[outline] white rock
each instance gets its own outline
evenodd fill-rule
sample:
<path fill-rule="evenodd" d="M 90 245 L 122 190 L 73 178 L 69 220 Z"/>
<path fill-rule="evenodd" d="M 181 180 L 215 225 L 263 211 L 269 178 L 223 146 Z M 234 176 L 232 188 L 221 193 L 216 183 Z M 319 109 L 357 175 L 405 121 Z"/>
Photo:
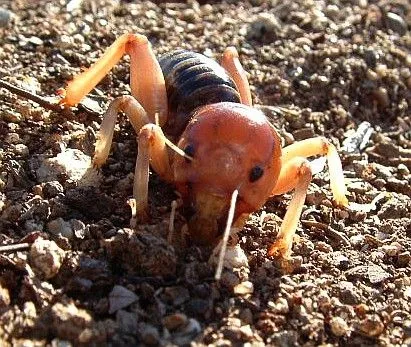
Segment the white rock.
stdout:
<path fill-rule="evenodd" d="M 101 178 L 100 177 L 97 170 L 92 167 L 91 162 L 91 158 L 79 150 L 68 148 L 55 157 L 51 158 L 40 158 L 41 162 L 40 166 L 36 171 L 37 178 L 39 182 L 57 181 L 62 176 L 66 177 L 66 181 L 77 183 L 78 186 L 95 186 L 99 184 Z"/>
<path fill-rule="evenodd" d="M 58 247 L 54 241 L 46 240 L 39 238 L 31 245 L 29 256 L 30 264 L 33 268 L 34 272 L 42 276 L 46 279 L 49 279 L 55 276 L 58 272 L 63 262 L 65 255 L 65 251 Z"/>

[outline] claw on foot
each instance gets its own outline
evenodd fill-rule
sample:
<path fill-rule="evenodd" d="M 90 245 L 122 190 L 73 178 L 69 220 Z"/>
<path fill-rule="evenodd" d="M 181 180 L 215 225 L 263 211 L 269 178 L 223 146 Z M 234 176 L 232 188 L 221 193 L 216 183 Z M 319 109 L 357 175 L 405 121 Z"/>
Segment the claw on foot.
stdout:
<path fill-rule="evenodd" d="M 128 200 L 127 199 L 127 204 L 130 206 L 132 215 L 130 221 L 130 227 L 131 229 L 135 229 L 137 225 L 137 221 L 144 222 L 148 220 L 148 215 L 145 209 L 139 209 L 137 205 L 136 199 L 132 198 Z"/>

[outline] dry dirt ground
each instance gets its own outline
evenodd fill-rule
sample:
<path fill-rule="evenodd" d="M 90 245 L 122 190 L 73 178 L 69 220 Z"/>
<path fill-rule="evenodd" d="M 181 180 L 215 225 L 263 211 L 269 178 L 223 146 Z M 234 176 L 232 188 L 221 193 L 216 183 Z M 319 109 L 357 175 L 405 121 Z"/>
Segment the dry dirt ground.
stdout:
<path fill-rule="evenodd" d="M 114 97 L 129 93 L 129 61 L 127 57 L 91 92 L 87 100 L 76 108 L 53 112 L 4 88 L 0 89 L 0 346 L 137 345 L 242 345 L 253 346 L 382 345 L 411 346 L 411 185 L 411 5 L 409 0 L 266 0 L 214 2 L 82 1 L 0 0 L 0 79 L 43 97 L 54 97 L 57 89 L 98 58 L 119 34 L 130 31 L 147 35 L 157 55 L 178 48 L 187 48 L 216 58 L 228 44 L 237 47 L 250 80 L 254 100 L 264 111 L 288 143 L 323 134 L 340 149 L 351 205 L 345 209 L 333 207 L 326 170 L 316 175 L 310 187 L 292 253 L 296 257 L 292 274 L 284 274 L 266 254 L 268 245 L 274 240 L 291 195 L 273 198 L 250 218 L 238 238 L 248 260 L 225 272 L 219 284 L 213 280 L 214 266 L 208 264 L 210 249 L 192 246 L 175 248 L 166 241 L 171 202 L 177 197 L 172 188 L 151 174 L 149 197 L 151 220 L 134 231 L 128 229 L 130 211 L 126 203 L 132 192 L 133 171 L 136 155 L 135 134 L 126 119 L 120 116 L 109 160 L 99 173 L 88 168 L 102 113 Z M 185 223 L 179 210 L 176 217 L 177 231 Z M 17 245 L 15 249 L 4 249 L 4 245 Z"/>

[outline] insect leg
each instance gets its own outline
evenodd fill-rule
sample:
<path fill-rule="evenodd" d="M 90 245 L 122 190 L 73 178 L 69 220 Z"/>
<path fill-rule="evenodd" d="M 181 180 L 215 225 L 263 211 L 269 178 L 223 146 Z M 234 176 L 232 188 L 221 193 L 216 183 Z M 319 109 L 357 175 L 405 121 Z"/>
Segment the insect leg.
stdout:
<path fill-rule="evenodd" d="M 306 197 L 308 187 L 311 181 L 312 175 L 309 163 L 305 158 L 297 157 L 284 163 L 282 168 L 276 185 L 273 191 L 273 195 L 279 195 L 294 189 L 294 194 L 283 220 L 281 227 L 276 240 L 269 250 L 268 254 L 274 256 L 281 258 L 288 258 L 291 252 L 292 242 Z"/>
<path fill-rule="evenodd" d="M 320 155 L 326 155 L 330 174 L 330 185 L 335 202 L 340 206 L 348 206 L 348 201 L 346 197 L 346 188 L 344 182 L 344 177 L 341 162 L 337 151 L 334 145 L 332 145 L 325 137 L 317 137 L 299 141 L 282 149 L 282 162 L 285 163 L 295 157 L 302 157 L 306 158 L 311 156 Z"/>
<path fill-rule="evenodd" d="M 165 180 L 170 181 L 174 175 L 170 165 L 169 158 L 165 137 L 160 127 L 153 124 L 146 124 L 141 129 L 137 140 L 138 142 L 138 153 L 136 163 L 134 181 L 133 194 L 136 201 L 137 214 L 137 218 L 145 218 L 147 209 L 149 172 L 149 165 Z"/>
<path fill-rule="evenodd" d="M 151 122 L 155 122 L 155 114 L 159 115 L 160 126 L 165 123 L 167 115 L 167 99 L 164 78 L 161 69 L 148 40 L 144 35 L 134 34 L 123 34 L 108 48 L 102 57 L 87 70 L 77 76 L 69 82 L 66 89 L 62 91 L 64 97 L 60 103 L 70 106 L 77 105 L 85 95 L 89 93 L 118 62 L 125 54 L 129 54 L 131 58 L 131 86 L 132 94 L 142 105 L 146 111 Z"/>
<path fill-rule="evenodd" d="M 252 106 L 252 101 L 251 94 L 246 72 L 243 68 L 239 60 L 237 50 L 233 47 L 227 47 L 224 52 L 222 56 L 221 63 L 222 67 L 226 70 L 234 81 L 240 93 L 241 103 L 247 105 Z"/>
<path fill-rule="evenodd" d="M 141 128 L 146 124 L 150 122 L 146 112 L 139 102 L 132 96 L 126 95 L 128 96 L 122 96 L 117 98 L 111 102 L 105 114 L 98 134 L 93 161 L 93 166 L 99 168 L 104 164 L 109 154 L 113 136 L 115 124 L 117 119 L 117 115 L 121 111 L 125 112 L 137 134 L 139 133 Z"/>

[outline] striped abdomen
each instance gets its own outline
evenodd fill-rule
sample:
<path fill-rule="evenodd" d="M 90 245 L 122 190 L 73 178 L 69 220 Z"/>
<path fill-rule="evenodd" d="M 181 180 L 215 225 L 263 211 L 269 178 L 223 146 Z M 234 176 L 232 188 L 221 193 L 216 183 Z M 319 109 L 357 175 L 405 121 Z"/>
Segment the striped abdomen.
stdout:
<path fill-rule="evenodd" d="M 222 67 L 217 62 L 198 53 L 181 50 L 165 54 L 159 60 L 160 65 L 165 79 L 168 101 L 168 119 L 165 129 L 166 133 L 173 136 L 179 136 L 188 124 L 195 109 L 201 106 L 222 102 L 229 102 L 240 103 L 240 96 L 233 81 Z"/>

